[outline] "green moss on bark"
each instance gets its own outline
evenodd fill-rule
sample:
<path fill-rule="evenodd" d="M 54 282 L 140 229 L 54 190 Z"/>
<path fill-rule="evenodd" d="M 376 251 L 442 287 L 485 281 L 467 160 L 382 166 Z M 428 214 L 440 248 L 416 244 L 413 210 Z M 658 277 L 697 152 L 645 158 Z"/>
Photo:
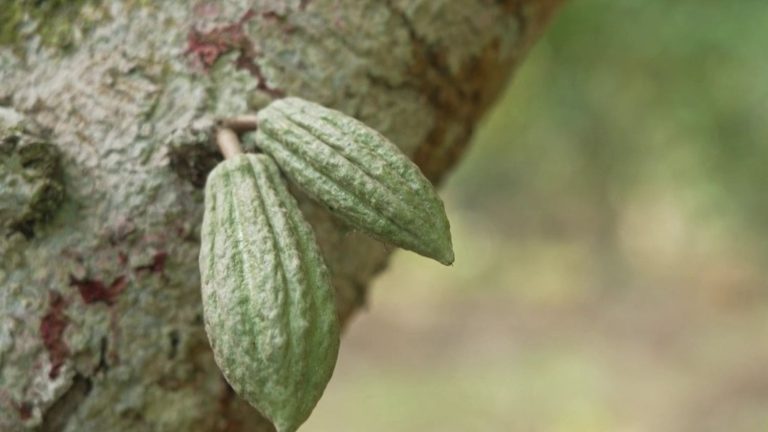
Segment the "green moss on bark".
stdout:
<path fill-rule="evenodd" d="M 34 35 L 39 36 L 43 45 L 69 49 L 75 40 L 75 30 L 78 29 L 82 32 L 87 32 L 103 17 L 103 13 L 99 13 L 98 7 L 102 2 L 98 0 L 18 0 L 9 2 L 0 8 L 0 46 L 9 45 L 19 48 L 24 40 Z"/>
<path fill-rule="evenodd" d="M 52 217 L 64 199 L 64 189 L 60 164 L 60 152 L 56 146 L 19 130 L 12 130 L 3 135 L 0 129 L 0 199 L 0 228 L 9 229 L 13 232 L 20 232 L 27 238 L 33 237 L 35 225 Z"/>

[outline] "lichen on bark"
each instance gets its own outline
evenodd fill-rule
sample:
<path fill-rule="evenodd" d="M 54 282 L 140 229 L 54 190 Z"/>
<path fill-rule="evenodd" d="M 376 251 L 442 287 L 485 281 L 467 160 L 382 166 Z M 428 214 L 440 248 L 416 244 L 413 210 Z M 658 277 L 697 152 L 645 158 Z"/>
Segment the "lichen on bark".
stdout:
<path fill-rule="evenodd" d="M 32 237 L 11 228 L 5 215 L 0 226 L 0 430 L 128 431 L 141 430 L 269 430 L 269 425 L 229 390 L 216 368 L 202 328 L 197 258 L 202 207 L 200 180 L 210 160 L 201 135 L 183 135 L 201 119 L 235 115 L 254 110 L 283 95 L 298 95 L 354 116 L 386 135 L 436 180 L 455 163 L 476 122 L 543 25 L 556 3 L 548 0 L 412 0 L 326 0 L 191 2 L 176 0 L 161 2 L 105 0 L 70 6 L 72 15 L 36 16 L 33 12 L 1 17 L 24 31 L 0 37 L 0 106 L 39 128 L 43 140 L 56 146 L 64 195 L 49 217 L 34 219 Z M 390 249 L 341 223 L 296 190 L 302 211 L 313 226 L 333 278 L 340 315 L 346 320 L 365 300 L 365 284 L 385 266 Z M 45 32 L 56 28 L 49 19 L 63 20 L 56 40 L 46 40 Z M 175 153 L 174 145 L 201 150 Z"/>
<path fill-rule="evenodd" d="M 27 238 L 33 237 L 35 225 L 45 222 L 54 216 L 64 197 L 64 185 L 61 173 L 61 154 L 57 146 L 44 138 L 36 135 L 25 126 L 23 117 L 14 111 L 0 108 L 0 218 L 6 231 L 22 233 Z"/>

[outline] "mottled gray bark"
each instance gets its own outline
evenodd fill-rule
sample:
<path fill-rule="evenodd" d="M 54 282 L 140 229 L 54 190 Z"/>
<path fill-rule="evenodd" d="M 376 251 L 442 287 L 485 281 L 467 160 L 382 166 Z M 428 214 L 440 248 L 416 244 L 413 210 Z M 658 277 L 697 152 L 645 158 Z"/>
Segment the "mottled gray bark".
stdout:
<path fill-rule="evenodd" d="M 471 134 L 475 122 L 491 102 L 558 2 L 549 0 L 332 0 L 185 2 L 111 1 L 86 1 L 48 3 L 42 13 L 28 4 L 0 14 L 0 80 L 0 343 L 0 430 L 147 431 L 270 430 L 257 414 L 231 393 L 215 367 L 202 327 L 197 258 L 202 206 L 201 183 L 217 156 L 207 145 L 209 119 L 255 111 L 277 96 L 298 95 L 356 116 L 391 139 L 435 181 L 454 164 Z M 347 227 L 298 194 L 333 274 L 340 314 L 346 320 L 364 301 L 367 282 L 385 266 L 390 249 Z"/>

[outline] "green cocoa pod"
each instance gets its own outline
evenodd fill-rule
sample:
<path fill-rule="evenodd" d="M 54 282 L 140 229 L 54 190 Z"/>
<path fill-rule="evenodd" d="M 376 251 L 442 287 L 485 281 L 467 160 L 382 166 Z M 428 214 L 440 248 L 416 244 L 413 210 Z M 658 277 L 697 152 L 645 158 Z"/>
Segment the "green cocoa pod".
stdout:
<path fill-rule="evenodd" d="M 288 177 L 309 194 L 351 225 L 367 232 L 381 240 L 437 260 L 447 266 L 454 261 L 449 224 L 442 202 L 429 182 L 414 163 L 407 158 L 398 148 L 381 134 L 357 120 L 342 113 L 299 98 L 292 97 L 274 101 L 257 113 L 258 129 L 255 135 L 255 145 L 273 157 Z"/>
<path fill-rule="evenodd" d="M 274 162 L 267 155 L 238 155 L 219 164 L 210 174 L 206 183 L 204 220 L 202 225 L 200 261 L 205 326 L 216 362 L 233 389 L 272 422 L 279 432 L 293 432 L 305 421 L 321 396 L 332 374 L 339 349 L 339 325 L 330 277 L 310 226 L 305 220 Z"/>

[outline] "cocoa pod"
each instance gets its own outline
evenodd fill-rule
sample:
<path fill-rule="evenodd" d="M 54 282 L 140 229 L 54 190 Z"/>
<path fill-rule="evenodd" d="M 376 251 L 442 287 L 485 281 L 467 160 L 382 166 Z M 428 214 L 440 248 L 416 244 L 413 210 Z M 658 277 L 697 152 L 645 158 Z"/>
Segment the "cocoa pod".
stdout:
<path fill-rule="evenodd" d="M 210 174 L 206 182 L 204 220 L 202 225 L 200 263 L 205 326 L 216 362 L 233 389 L 272 422 L 279 432 L 293 432 L 305 421 L 321 396 L 332 374 L 339 349 L 339 325 L 330 277 L 310 226 L 305 220 L 274 162 L 266 155 L 241 154 L 218 165 Z"/>
<path fill-rule="evenodd" d="M 347 223 L 369 233 L 380 240 L 418 253 L 448 265 L 454 261 L 449 223 L 442 203 L 429 180 L 425 178 L 417 166 L 383 135 L 348 115 L 296 97 L 275 100 L 257 114 L 258 128 L 254 138 L 256 146 L 274 158 L 280 167 L 293 182 Z"/>

